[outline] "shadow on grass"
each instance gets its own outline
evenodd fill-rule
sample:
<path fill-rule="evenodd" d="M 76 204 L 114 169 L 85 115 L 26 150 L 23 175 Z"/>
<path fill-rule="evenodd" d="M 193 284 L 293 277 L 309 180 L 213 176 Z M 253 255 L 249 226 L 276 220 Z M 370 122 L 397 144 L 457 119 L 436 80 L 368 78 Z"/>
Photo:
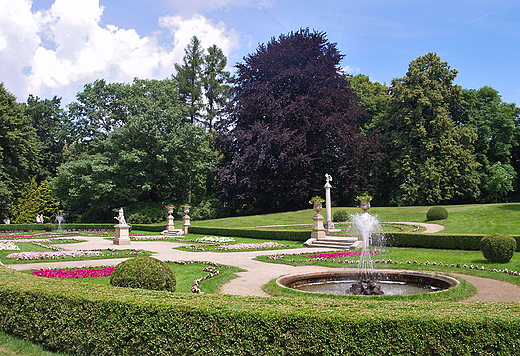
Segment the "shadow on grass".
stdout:
<path fill-rule="evenodd" d="M 514 211 L 520 211 L 520 203 L 512 203 L 508 204 L 501 206 L 498 207 L 499 210 Z"/>

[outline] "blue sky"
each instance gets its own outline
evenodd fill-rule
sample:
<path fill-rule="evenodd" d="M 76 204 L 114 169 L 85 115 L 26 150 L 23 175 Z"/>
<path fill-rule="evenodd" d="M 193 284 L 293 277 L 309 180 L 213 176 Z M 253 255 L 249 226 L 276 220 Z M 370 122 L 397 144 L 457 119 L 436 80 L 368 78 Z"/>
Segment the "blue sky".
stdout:
<path fill-rule="evenodd" d="M 33 0 L 0 0 L 0 81 L 21 101 L 25 101 L 30 93 L 47 99 L 57 94 L 66 105 L 85 84 L 101 78 L 111 81 L 130 82 L 133 77 L 162 79 L 174 74 L 174 63 L 180 63 L 190 36 L 197 35 L 205 48 L 215 44 L 223 49 L 229 60 L 229 70 L 246 55 L 254 53 L 260 43 L 266 43 L 273 37 L 306 27 L 326 33 L 329 40 L 336 43 L 341 53 L 345 55 L 342 66 L 350 74 L 364 73 L 374 81 L 390 84 L 392 79 L 405 76 L 410 61 L 429 52 L 435 52 L 454 69 L 459 71 L 456 83 L 467 89 L 478 89 L 486 84 L 498 90 L 505 102 L 520 104 L 520 3 L 515 0 L 457 0 L 447 1 L 369 0 L 361 1 L 339 0 L 301 1 L 285 0 Z"/>

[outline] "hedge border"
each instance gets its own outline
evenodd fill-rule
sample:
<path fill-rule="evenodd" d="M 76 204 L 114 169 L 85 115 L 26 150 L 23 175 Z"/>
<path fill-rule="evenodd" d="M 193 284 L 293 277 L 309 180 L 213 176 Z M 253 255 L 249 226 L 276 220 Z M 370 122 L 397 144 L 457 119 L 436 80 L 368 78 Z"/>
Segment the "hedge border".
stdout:
<path fill-rule="evenodd" d="M 480 240 L 489 234 L 453 234 L 409 232 L 395 232 L 393 233 L 385 233 L 386 245 L 394 247 L 412 247 L 442 249 L 480 250 Z M 240 228 L 226 228 L 190 226 L 189 233 L 207 235 L 273 240 L 277 240 L 298 241 L 303 242 L 310 238 L 311 231 L 278 230 L 264 229 Z M 17 224 L 5 225 L 0 225 L 0 231 L 11 230 L 43 230 L 44 224 Z M 68 224 L 63 228 L 68 229 L 113 229 L 114 224 Z M 131 229 L 136 230 L 155 232 L 160 232 L 166 229 L 166 225 L 161 225 L 133 224 Z M 517 242 L 517 247 L 516 252 L 520 251 L 520 236 L 516 235 L 511 235 Z"/>
<path fill-rule="evenodd" d="M 479 250 L 480 250 L 480 240 L 489 234 L 443 234 L 419 233 L 415 232 L 409 233 L 403 233 L 397 232 L 395 233 L 385 233 L 386 245 L 394 247 L 413 247 L 439 249 Z M 516 251 L 520 251 L 520 236 L 516 235 L 509 235 L 517 240 L 517 247 Z"/>
<path fill-rule="evenodd" d="M 427 355 L 516 354 L 520 346 L 520 305 L 516 303 L 479 303 L 385 302 L 329 299 L 313 300 L 297 298 L 262 298 L 221 295 L 198 295 L 137 290 L 87 284 L 83 282 L 56 280 L 26 275 L 0 266 L 0 330 L 42 345 L 47 349 L 82 355 L 258 355 L 307 355 L 374 354 Z"/>
<path fill-rule="evenodd" d="M 204 227 L 199 227 L 191 226 L 189 229 L 189 233 L 208 235 L 213 235 L 231 237 L 241 237 L 257 239 L 268 239 L 294 241 L 306 241 L 311 236 L 311 231 L 274 230 L 243 228 L 226 228 Z"/>

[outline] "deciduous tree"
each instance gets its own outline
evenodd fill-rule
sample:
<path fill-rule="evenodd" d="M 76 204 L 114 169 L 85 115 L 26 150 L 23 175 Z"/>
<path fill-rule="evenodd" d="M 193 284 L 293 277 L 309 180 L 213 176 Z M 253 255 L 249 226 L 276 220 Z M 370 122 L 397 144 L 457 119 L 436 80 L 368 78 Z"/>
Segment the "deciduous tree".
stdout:
<path fill-rule="evenodd" d="M 391 94 L 391 109 L 387 120 L 382 121 L 379 126 L 386 135 L 386 143 L 385 150 L 388 154 L 389 170 L 385 173 L 392 177 L 394 195 L 392 202 L 405 205 L 420 204 L 434 204 L 479 197 L 479 175 L 477 171 L 479 165 L 475 158 L 473 143 L 477 136 L 472 127 L 457 124 L 453 118 L 453 108 L 460 106 L 463 98 L 462 88 L 452 83 L 458 72 L 450 68 L 446 62 L 442 62 L 437 54 L 429 53 L 411 62 L 406 76 L 392 81 Z"/>
<path fill-rule="evenodd" d="M 57 172 L 57 167 L 64 162 L 64 150 L 71 136 L 71 127 L 70 122 L 66 120 L 61 105 L 61 98 L 54 97 L 53 99 L 41 99 L 36 96 L 30 95 L 27 101 L 25 112 L 32 120 L 32 125 L 36 130 L 38 141 L 38 147 L 39 153 L 37 163 L 31 173 L 35 178 L 37 182 L 42 182 L 55 176 Z"/>
<path fill-rule="evenodd" d="M 216 157 L 209 145 L 210 135 L 202 128 L 185 121 L 187 109 L 183 103 L 179 100 L 175 81 L 171 79 L 163 80 L 136 80 L 133 84 L 124 86 L 125 96 L 116 99 L 124 103 L 128 109 L 125 124 L 112 130 L 107 136 L 78 158 L 61 166 L 57 178 L 51 183 L 68 208 L 79 213 L 88 210 L 84 216 L 85 220 L 102 219 L 110 219 L 111 209 L 122 206 L 127 206 L 141 202 L 150 202 L 158 204 L 187 201 L 190 181 L 199 184 L 199 175 L 206 175 L 215 163 Z"/>
<path fill-rule="evenodd" d="M 28 180 L 28 172 L 35 164 L 38 152 L 36 131 L 31 124 L 31 119 L 24 113 L 24 105 L 16 102 L 16 98 L 0 82 L 0 217 L 4 218 L 8 217 L 13 202 L 19 197 L 23 190 L 24 183 Z"/>
<path fill-rule="evenodd" d="M 375 136 L 368 139 L 360 133 L 360 126 L 364 125 L 365 113 L 358 105 L 360 99 L 349 86 L 340 70 L 340 62 L 343 57 L 333 43 L 328 42 L 324 33 L 302 29 L 297 32 L 282 36 L 259 46 L 256 52 L 247 56 L 243 63 L 237 65 L 237 75 L 229 117 L 221 122 L 217 144 L 224 155 L 217 173 L 223 199 L 235 209 L 268 211 L 282 209 L 302 208 L 307 203 L 309 196 L 321 192 L 325 173 L 331 174 L 335 179 L 337 202 L 350 203 L 349 198 L 367 187 L 367 176 L 376 170 L 375 161 L 378 156 L 378 142 Z"/>

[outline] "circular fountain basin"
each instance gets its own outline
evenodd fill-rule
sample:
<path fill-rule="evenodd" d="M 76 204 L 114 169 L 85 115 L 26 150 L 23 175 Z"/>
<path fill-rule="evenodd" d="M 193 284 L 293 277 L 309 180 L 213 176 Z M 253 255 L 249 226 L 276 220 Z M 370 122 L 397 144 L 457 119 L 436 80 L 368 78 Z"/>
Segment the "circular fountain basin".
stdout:
<path fill-rule="evenodd" d="M 420 272 L 396 270 L 375 270 L 370 279 L 379 284 L 385 295 L 409 295 L 421 293 L 427 293 L 438 292 L 458 285 L 459 281 L 452 277 L 441 275 L 436 275 Z M 363 275 L 359 272 L 342 270 L 340 271 L 318 272 L 314 273 L 296 274 L 282 277 L 277 280 L 277 284 L 281 287 L 295 289 L 303 292 L 348 295 L 351 285 L 361 280 Z"/>

